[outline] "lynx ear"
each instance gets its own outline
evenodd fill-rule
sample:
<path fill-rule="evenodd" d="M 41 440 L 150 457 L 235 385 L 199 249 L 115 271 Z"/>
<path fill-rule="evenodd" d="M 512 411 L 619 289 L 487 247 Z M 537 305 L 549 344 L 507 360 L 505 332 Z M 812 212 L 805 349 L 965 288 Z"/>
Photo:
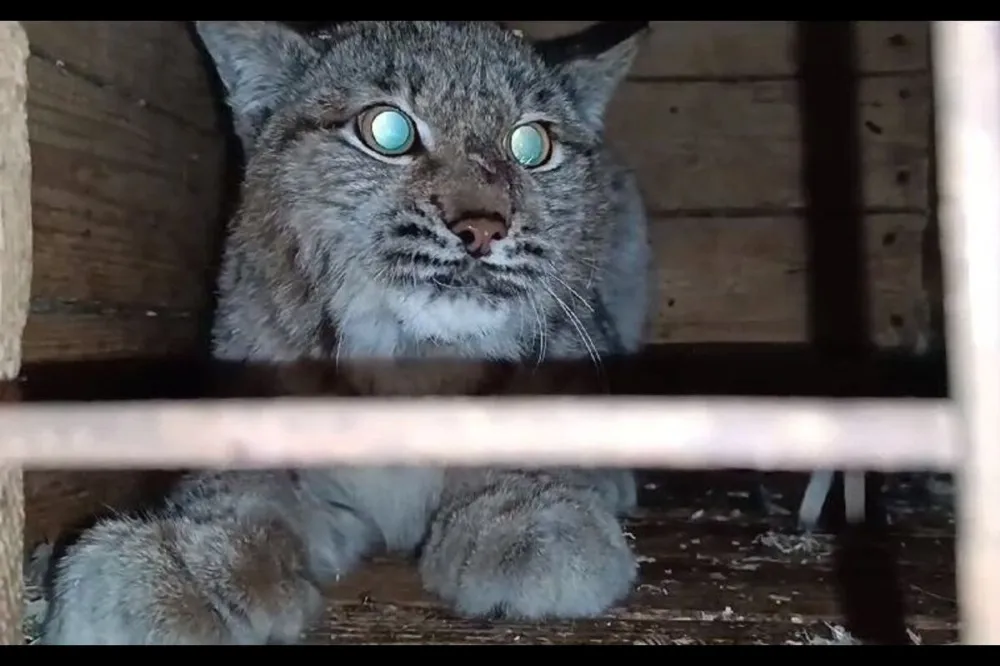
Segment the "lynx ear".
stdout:
<path fill-rule="evenodd" d="M 263 123 L 280 102 L 287 87 L 308 65 L 315 57 L 315 52 L 306 39 L 290 28 L 276 22 L 254 21 L 195 21 L 195 27 L 208 53 L 211 57 L 226 92 L 227 102 L 232 111 L 235 129 L 247 152 L 251 149 Z"/>
<path fill-rule="evenodd" d="M 649 30 L 648 21 L 604 21 L 575 34 L 536 43 L 536 48 L 542 56 L 557 71 L 585 119 L 595 128 L 601 128 L 608 104 L 622 79 L 626 76 Z"/>

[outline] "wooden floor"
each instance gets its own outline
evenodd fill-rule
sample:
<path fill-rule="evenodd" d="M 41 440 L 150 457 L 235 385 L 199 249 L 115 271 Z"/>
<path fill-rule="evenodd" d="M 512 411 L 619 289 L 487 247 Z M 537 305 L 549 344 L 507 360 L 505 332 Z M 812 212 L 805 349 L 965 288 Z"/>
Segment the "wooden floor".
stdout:
<path fill-rule="evenodd" d="M 641 581 L 629 600 L 599 620 L 540 624 L 459 620 L 422 589 L 412 563 L 394 559 L 377 560 L 333 590 L 327 618 L 305 637 L 308 643 L 651 644 L 807 644 L 841 640 L 844 623 L 839 579 L 853 578 L 857 597 L 853 603 L 884 619 L 889 611 L 880 609 L 892 595 L 882 592 L 890 576 L 874 567 L 873 558 L 838 565 L 833 537 L 800 538 L 788 518 L 764 518 L 750 496 L 755 477 L 749 474 L 706 475 L 690 473 L 644 477 L 641 514 L 626 525 L 642 563 Z M 895 508 L 887 542 L 880 549 L 892 551 L 910 642 L 945 644 L 957 641 L 952 520 L 940 511 L 917 511 Z M 789 490 L 785 503 L 793 507 L 804 484 L 803 476 L 778 479 L 778 487 Z M 861 636 L 878 629 L 861 626 L 854 633 Z"/>
<path fill-rule="evenodd" d="M 922 644 L 945 644 L 957 641 L 954 562 L 954 529 L 949 506 L 931 505 L 915 511 L 912 491 L 901 501 L 898 482 L 890 508 L 891 525 L 877 543 L 860 539 L 861 554 L 840 556 L 845 541 L 822 535 L 805 538 L 795 530 L 790 516 L 766 517 L 752 495 L 758 476 L 750 473 L 674 473 L 641 476 L 640 512 L 625 527 L 641 560 L 641 581 L 627 601 L 598 620 L 539 624 L 461 620 L 423 590 L 413 564 L 399 559 L 377 559 L 331 590 L 327 617 L 304 636 L 305 642 L 316 644 L 364 643 L 589 644 L 798 644 L 845 643 L 844 628 L 868 642 L 918 642 Z M 782 494 L 781 504 L 794 508 L 805 485 L 805 475 L 771 475 L 768 486 Z M 39 589 L 26 589 L 26 633 L 29 643 L 37 634 L 37 624 L 45 610 Z M 891 620 L 901 615 L 890 604 L 901 598 L 905 623 L 894 632 Z M 853 609 L 854 620 L 845 619 L 844 608 Z"/>

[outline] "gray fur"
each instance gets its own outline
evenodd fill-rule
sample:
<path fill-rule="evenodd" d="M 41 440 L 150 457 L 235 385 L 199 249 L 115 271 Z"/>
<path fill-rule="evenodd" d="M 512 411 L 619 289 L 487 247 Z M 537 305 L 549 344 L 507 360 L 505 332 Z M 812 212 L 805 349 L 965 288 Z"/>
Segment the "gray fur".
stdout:
<path fill-rule="evenodd" d="M 491 23 L 365 22 L 347 24 L 310 39 L 275 24 L 256 22 L 200 22 L 197 26 L 223 81 L 248 161 L 240 210 L 231 223 L 220 283 L 220 306 L 215 328 L 215 354 L 219 359 L 271 362 L 332 358 L 346 368 L 366 360 L 435 359 L 535 361 L 637 351 L 645 325 L 649 262 L 645 218 L 634 180 L 608 153 L 600 131 L 605 107 L 630 65 L 638 39 L 623 42 L 596 58 L 546 64 L 527 42 Z M 330 470 L 201 472 L 190 475 L 171 493 L 166 509 L 147 516 L 106 520 L 90 530 L 58 561 L 43 643 L 164 644 L 294 642 L 321 608 L 320 588 L 349 573 L 362 557 L 378 549 L 415 552 L 425 585 L 464 615 L 533 619 L 595 616 L 628 594 L 637 565 L 616 517 L 635 505 L 635 481 L 627 471 L 340 468 Z M 374 102 L 398 103 L 418 118 L 427 153 L 391 164 L 349 144 L 352 115 Z M 505 158 L 496 139 L 527 113 L 541 114 L 556 126 L 563 159 L 555 168 L 528 173 Z M 376 372 L 344 371 L 361 393 L 439 393 L 475 389 L 475 380 L 452 373 L 399 373 L 387 366 Z M 443 218 L 486 207 L 509 216 L 511 231 L 485 260 L 467 257 Z"/>

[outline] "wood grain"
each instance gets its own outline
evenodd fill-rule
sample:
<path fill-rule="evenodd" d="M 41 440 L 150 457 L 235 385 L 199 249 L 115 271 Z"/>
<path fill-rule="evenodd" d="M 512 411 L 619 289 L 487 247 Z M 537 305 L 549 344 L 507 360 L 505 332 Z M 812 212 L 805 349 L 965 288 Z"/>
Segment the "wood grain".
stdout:
<path fill-rule="evenodd" d="M 698 79 L 749 77 L 785 77 L 795 75 L 798 69 L 795 59 L 795 22 L 789 21 L 651 21 L 652 31 L 631 72 L 632 77 Z M 928 67 L 929 31 L 928 23 L 923 21 L 858 21 L 858 58 L 861 73 L 874 73 L 926 71 Z M 523 30 L 529 36 L 550 37 L 572 33 L 595 22 L 589 21 L 508 21 L 509 26 Z"/>
<path fill-rule="evenodd" d="M 221 202 L 219 191 L 223 171 L 221 137 L 207 137 L 137 105 L 130 104 L 51 63 L 33 56 L 27 65 L 31 84 L 29 96 L 29 124 L 35 168 L 34 191 L 36 235 L 34 297 L 106 301 L 122 304 L 199 307 L 208 296 L 208 272 Z"/>
<path fill-rule="evenodd" d="M 26 93 L 28 82 L 25 67 L 28 45 L 23 31 L 16 21 L 1 21 L 0 26 L 0 383 L 6 384 L 19 376 L 22 360 L 22 338 L 27 314 L 32 267 L 31 260 L 32 233 L 31 222 L 31 160 L 26 122 Z M 21 604 L 23 586 L 21 567 L 25 510 L 21 469 L 12 467 L 0 467 L 0 644 L 13 645 L 22 643 Z M 6 385 L 0 392 L 0 399 L 16 398 L 17 392 Z"/>
<path fill-rule="evenodd" d="M 769 217 L 653 219 L 650 229 L 657 272 L 657 306 L 652 318 L 649 339 L 655 343 L 732 342 L 790 343 L 807 341 L 805 224 L 801 217 L 790 215 Z M 920 245 L 926 217 L 918 215 L 873 215 L 867 218 L 867 248 L 872 339 L 881 346 L 909 345 L 927 327 L 926 320 L 914 316 L 922 304 Z"/>
<path fill-rule="evenodd" d="M 140 314 L 111 316 L 92 314 L 74 314 L 48 313 L 30 315 L 25 331 L 23 352 L 25 363 L 56 361 L 111 359 L 192 353 L 200 352 L 199 325 L 197 317 L 159 317 Z"/>
<path fill-rule="evenodd" d="M 41 312 L 34 308 L 26 331 L 25 352 L 27 361 L 76 359 L 173 352 L 192 348 L 198 331 L 191 318 L 201 315 L 209 301 L 220 216 L 224 137 L 214 129 L 215 112 L 204 65 L 182 22 L 41 22 L 29 22 L 27 30 L 33 53 L 28 63 L 28 121 L 34 166 L 33 193 L 35 236 L 32 302 L 45 304 Z M 145 316 L 164 310 L 190 312 L 187 318 Z M 51 304 L 72 304 L 63 311 Z M 115 312 L 123 308 L 133 313 L 123 316 Z"/>
<path fill-rule="evenodd" d="M 807 273 L 803 218 L 791 214 L 774 216 L 654 218 L 650 224 L 658 292 L 647 338 L 652 343 L 758 342 L 777 343 L 806 342 L 807 336 L 806 285 Z M 48 309 L 37 307 L 29 319 L 24 352 L 27 361 L 107 358 L 175 351 L 186 346 L 198 327 L 197 312 L 184 313 L 135 310 L 97 314 L 81 313 L 87 303 L 67 304 L 61 313 L 59 303 Z M 872 339 L 881 347 L 911 347 L 919 335 L 928 335 L 929 320 L 923 316 L 922 259 L 920 248 L 927 217 L 916 214 L 886 215 L 868 216 L 868 268 Z"/>
<path fill-rule="evenodd" d="M 649 208 L 654 211 L 697 209 L 777 210 L 802 207 L 805 203 L 801 179 L 801 143 L 796 83 L 789 80 L 747 83 L 626 83 L 611 104 L 607 121 L 607 135 L 625 163 L 635 169 Z M 867 207 L 925 209 L 928 205 L 930 118 L 930 87 L 927 75 L 916 74 L 862 79 L 859 87 L 861 156 L 863 164 L 864 203 Z"/>
<path fill-rule="evenodd" d="M 202 61 L 191 31 L 182 21 L 23 21 L 23 25 L 28 37 L 32 54 L 53 63 L 59 62 L 69 71 L 113 95 L 125 105 L 144 105 L 160 116 L 204 130 L 213 130 L 217 123 L 215 100 L 205 93 L 211 76 L 207 63 Z"/>

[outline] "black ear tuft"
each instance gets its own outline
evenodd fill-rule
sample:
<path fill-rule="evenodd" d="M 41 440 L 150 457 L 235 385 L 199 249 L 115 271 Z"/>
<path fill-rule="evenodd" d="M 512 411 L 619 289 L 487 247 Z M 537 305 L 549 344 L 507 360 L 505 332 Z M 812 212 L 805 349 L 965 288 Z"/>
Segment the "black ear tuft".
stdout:
<path fill-rule="evenodd" d="M 534 42 L 535 48 L 550 65 L 557 65 L 570 60 L 595 58 L 622 42 L 649 29 L 649 21 L 601 21 L 578 32 L 554 38 Z"/>
<path fill-rule="evenodd" d="M 586 122 L 598 131 L 602 126 L 607 106 L 620 82 L 625 78 L 644 38 L 649 33 L 649 23 L 645 21 L 605 21 L 594 25 L 571 35 L 535 42 L 533 47 L 557 74 Z"/>

